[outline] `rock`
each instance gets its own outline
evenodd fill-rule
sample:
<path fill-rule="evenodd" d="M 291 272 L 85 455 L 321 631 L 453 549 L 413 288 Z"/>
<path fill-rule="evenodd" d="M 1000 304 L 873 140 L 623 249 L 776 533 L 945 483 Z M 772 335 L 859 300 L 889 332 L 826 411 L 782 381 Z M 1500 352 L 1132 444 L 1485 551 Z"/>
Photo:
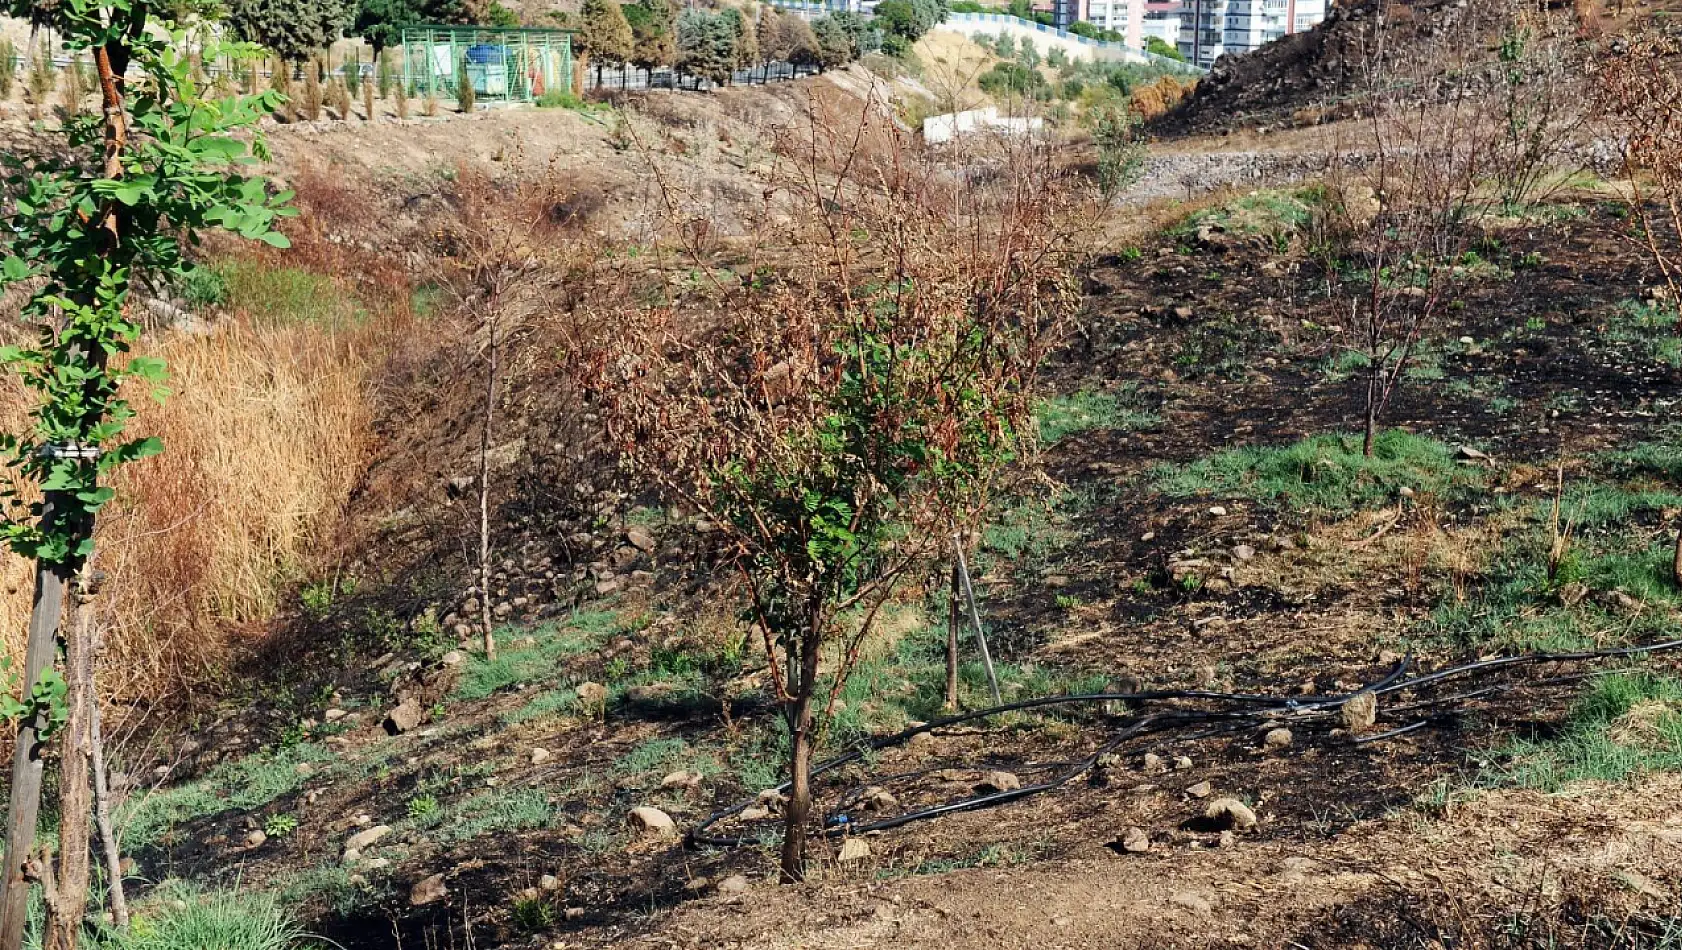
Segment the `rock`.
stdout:
<path fill-rule="evenodd" d="M 1149 836 L 1143 829 L 1136 827 L 1130 827 L 1124 831 L 1121 840 L 1122 849 L 1126 852 L 1133 853 L 1141 853 L 1149 851 L 1151 847 L 1151 842 Z"/>
<path fill-rule="evenodd" d="M 337 708 L 331 708 L 324 711 L 323 716 L 323 721 L 331 723 L 344 718 L 347 714 L 345 710 Z"/>
<path fill-rule="evenodd" d="M 358 863 L 362 856 L 360 851 L 356 849 L 347 849 L 342 856 L 342 863 L 349 865 Z"/>
<path fill-rule="evenodd" d="M 396 735 L 411 731 L 419 725 L 424 714 L 419 702 L 412 698 L 404 700 L 391 710 L 384 721 L 384 727 L 389 734 Z"/>
<path fill-rule="evenodd" d="M 538 887 L 541 891 L 550 892 L 557 891 L 560 887 L 560 880 L 556 875 L 550 874 L 545 874 L 540 879 Z"/>
<path fill-rule="evenodd" d="M 369 847 L 391 833 L 392 829 L 388 826 L 381 824 L 367 828 L 353 835 L 345 842 L 345 851 L 364 851 Z"/>
<path fill-rule="evenodd" d="M 631 527 L 625 533 L 625 541 L 631 546 L 642 553 L 652 553 L 656 548 L 656 541 L 652 534 L 646 530 L 638 527 Z"/>
<path fill-rule="evenodd" d="M 748 821 L 754 821 L 768 819 L 771 815 L 770 810 L 762 806 L 755 805 L 745 808 L 737 814 L 741 820 Z"/>
<path fill-rule="evenodd" d="M 645 835 L 672 835 L 676 833 L 676 827 L 671 817 L 661 810 L 648 806 L 640 806 L 630 810 L 627 819 L 628 823 Z"/>
<path fill-rule="evenodd" d="M 1246 544 L 1238 544 L 1233 547 L 1231 551 L 1232 558 L 1236 561 L 1244 562 L 1252 560 L 1256 555 L 1256 551 L 1253 546 Z"/>
<path fill-rule="evenodd" d="M 1294 737 L 1290 729 L 1281 727 L 1269 730 L 1265 735 L 1263 741 L 1264 748 L 1268 750 L 1280 750 L 1291 746 Z"/>
<path fill-rule="evenodd" d="M 1192 759 L 1184 754 L 1175 758 L 1174 768 L 1177 770 L 1183 770 L 1190 769 L 1193 765 Z"/>
<path fill-rule="evenodd" d="M 659 787 L 668 790 L 673 789 L 688 790 L 696 788 L 702 783 L 703 777 L 700 772 L 693 770 L 682 770 L 670 773 L 663 777 Z"/>
<path fill-rule="evenodd" d="M 465 663 L 466 659 L 466 654 L 459 650 L 453 650 L 444 654 L 441 659 L 441 663 L 446 666 L 456 666 Z"/>
<path fill-rule="evenodd" d="M 748 891 L 751 885 L 748 879 L 743 875 L 738 874 L 729 876 L 720 881 L 717 886 L 718 893 L 727 895 L 738 894 Z"/>
<path fill-rule="evenodd" d="M 1219 847 L 1223 849 L 1230 849 L 1236 847 L 1237 839 L 1233 832 L 1229 830 L 1224 830 L 1220 832 L 1219 843 Z"/>
<path fill-rule="evenodd" d="M 1597 594 L 1595 599 L 1604 608 L 1615 612 L 1630 615 L 1640 613 L 1643 608 L 1643 603 L 1622 590 L 1615 590 Z"/>
<path fill-rule="evenodd" d="M 1217 517 L 1224 517 L 1227 513 L 1227 509 L 1222 506 L 1213 506 L 1208 509 L 1208 513 L 1212 516 Z"/>
<path fill-rule="evenodd" d="M 564 910 L 563 914 L 565 921 L 576 921 L 580 920 L 585 916 L 585 912 L 582 908 L 574 907 L 569 907 Z"/>
<path fill-rule="evenodd" d="M 859 861 L 871 857 L 872 851 L 867 841 L 860 838 L 848 837 L 843 842 L 838 855 L 837 860 L 842 863 L 849 863 Z"/>
<path fill-rule="evenodd" d="M 1401 486 L 1398 490 L 1398 496 L 1405 498 L 1409 498 L 1414 497 L 1416 493 L 1414 489 L 1408 486 Z"/>
<path fill-rule="evenodd" d="M 1146 752 L 1143 757 L 1143 768 L 1147 771 L 1162 771 L 1166 769 L 1166 764 L 1162 757 L 1154 753 Z"/>
<path fill-rule="evenodd" d="M 1358 734 L 1372 727 L 1376 721 L 1377 697 L 1371 689 L 1360 691 L 1345 701 L 1341 708 L 1341 717 L 1345 728 L 1352 733 Z"/>
<path fill-rule="evenodd" d="M 1257 817 L 1250 807 L 1234 798 L 1219 798 L 1209 803 L 1205 811 L 1205 817 L 1223 826 L 1223 830 L 1246 831 L 1254 829 L 1258 823 Z"/>
<path fill-rule="evenodd" d="M 1211 902 L 1204 896 L 1196 892 L 1182 892 L 1172 896 L 1171 901 L 1175 904 L 1201 914 L 1210 914 L 1213 909 Z"/>
<path fill-rule="evenodd" d="M 1192 307 L 1184 305 L 1173 307 L 1172 313 L 1175 318 L 1182 321 L 1189 320 L 1194 316 L 1194 311 Z"/>
<path fill-rule="evenodd" d="M 265 832 L 259 829 L 250 831 L 244 838 L 244 847 L 248 849 L 253 849 L 262 846 L 267 840 L 267 836 Z"/>
<path fill-rule="evenodd" d="M 1468 445 L 1459 445 L 1456 450 L 1456 458 L 1462 461 L 1482 463 L 1492 463 L 1493 459 L 1485 453 Z"/>
<path fill-rule="evenodd" d="M 861 806 L 873 811 L 886 812 L 897 809 L 899 803 L 896 797 L 884 789 L 872 786 L 867 788 L 862 791 L 860 800 Z"/>
<path fill-rule="evenodd" d="M 382 870 L 388 868 L 391 864 L 390 860 L 382 857 L 378 857 L 366 861 L 362 866 L 367 870 Z"/>
<path fill-rule="evenodd" d="M 609 695 L 607 688 L 600 684 L 593 682 L 584 682 L 577 687 L 576 692 L 579 703 L 586 709 L 593 712 L 598 712 L 604 709 Z"/>
<path fill-rule="evenodd" d="M 1200 799 L 1208 797 L 1212 792 L 1212 784 L 1206 781 L 1195 784 L 1185 789 L 1185 794 L 1191 798 Z"/>
<path fill-rule="evenodd" d="M 1021 786 L 1021 782 L 1018 776 L 1010 772 L 995 770 L 987 773 L 975 787 L 977 793 L 987 794 L 1019 790 Z"/>
<path fill-rule="evenodd" d="M 446 897 L 448 893 L 442 874 L 434 874 L 415 883 L 411 888 L 409 899 L 410 906 L 422 906 L 436 902 Z"/>
<path fill-rule="evenodd" d="M 541 747 L 536 747 L 531 750 L 529 760 L 531 765 L 539 765 L 551 759 L 554 755 L 548 750 Z"/>
<path fill-rule="evenodd" d="M 692 894 L 697 894 L 703 892 L 710 886 L 711 882 L 704 876 L 697 876 L 685 882 L 682 889 Z"/>
<path fill-rule="evenodd" d="M 776 788 L 769 788 L 761 791 L 756 797 L 756 802 L 769 810 L 774 811 L 780 810 L 787 801 L 786 795 Z"/>

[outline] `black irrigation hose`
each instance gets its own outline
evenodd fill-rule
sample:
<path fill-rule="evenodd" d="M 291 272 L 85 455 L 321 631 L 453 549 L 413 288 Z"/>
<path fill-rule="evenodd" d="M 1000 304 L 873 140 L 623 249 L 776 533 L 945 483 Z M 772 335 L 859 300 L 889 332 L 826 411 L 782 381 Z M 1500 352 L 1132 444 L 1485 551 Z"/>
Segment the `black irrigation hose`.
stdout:
<path fill-rule="evenodd" d="M 942 718 L 873 740 L 811 768 L 813 778 L 847 765 L 869 753 L 901 744 L 922 733 L 1006 713 L 1064 705 L 1120 702 L 1129 703 L 1180 700 L 1207 700 L 1266 707 L 1249 711 L 1201 710 L 1154 713 L 1133 721 L 1092 754 L 1072 763 L 1040 763 L 1035 769 L 1069 766 L 1047 781 L 967 798 L 867 823 L 852 822 L 843 815 L 831 817 L 817 836 L 828 837 L 887 830 L 943 815 L 995 806 L 1061 787 L 1095 766 L 1097 762 L 1128 740 L 1162 725 L 1226 720 L 1226 724 L 1193 736 L 1202 737 L 1243 728 L 1247 724 L 1274 716 L 1327 718 L 1330 710 L 1360 693 L 1387 694 L 1402 692 L 1471 673 L 1529 664 L 1614 658 L 1682 649 L 1682 638 L 1653 644 L 1573 652 L 1535 653 L 1477 661 L 1410 678 L 1402 678 L 1413 658 L 1408 654 L 1382 679 L 1347 693 L 1293 697 L 1194 690 L 1178 690 L 1064 695 L 1032 698 Z M 758 800 L 754 797 L 709 814 L 685 836 L 689 846 L 736 847 L 759 842 L 757 835 L 709 835 L 710 827 L 747 809 Z M 1515 684 L 1503 684 L 1388 708 L 1388 712 L 1454 702 L 1515 688 Z M 1432 718 L 1386 732 L 1353 740 L 1357 745 L 1400 736 L 1431 724 Z M 938 772 L 938 767 L 882 778 L 877 783 Z M 849 805 L 864 787 L 856 786 L 844 796 L 839 806 Z M 783 783 L 774 790 L 785 793 L 791 783 Z"/>

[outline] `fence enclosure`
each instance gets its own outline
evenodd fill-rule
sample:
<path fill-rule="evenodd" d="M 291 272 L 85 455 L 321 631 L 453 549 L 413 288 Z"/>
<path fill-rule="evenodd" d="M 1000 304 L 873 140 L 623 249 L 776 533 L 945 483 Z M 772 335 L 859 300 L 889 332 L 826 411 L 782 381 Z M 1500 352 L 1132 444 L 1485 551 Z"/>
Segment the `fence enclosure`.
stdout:
<path fill-rule="evenodd" d="M 446 97 L 458 92 L 464 71 L 478 100 L 531 103 L 551 92 L 572 92 L 572 31 L 553 29 L 420 26 L 403 28 L 398 46 L 402 80 L 412 95 Z"/>

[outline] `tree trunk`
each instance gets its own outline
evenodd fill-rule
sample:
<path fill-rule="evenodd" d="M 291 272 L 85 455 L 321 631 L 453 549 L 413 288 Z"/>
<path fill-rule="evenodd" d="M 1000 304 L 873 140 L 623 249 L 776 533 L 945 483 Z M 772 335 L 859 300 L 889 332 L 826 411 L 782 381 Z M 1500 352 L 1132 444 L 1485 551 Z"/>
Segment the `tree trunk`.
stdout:
<path fill-rule="evenodd" d="M 1682 529 L 1678 529 L 1673 552 L 1673 562 L 1672 569 L 1673 579 L 1678 587 L 1682 587 Z"/>
<path fill-rule="evenodd" d="M 127 909 L 119 842 L 111 819 L 112 803 L 104 754 L 100 707 L 96 697 L 90 716 L 90 749 L 93 772 L 95 799 L 95 818 L 100 836 L 109 888 L 108 902 L 114 925 L 122 931 L 129 927 L 129 913 Z M 96 634 L 95 658 L 101 649 Z"/>
<path fill-rule="evenodd" d="M 93 616 L 93 591 L 88 569 L 84 568 L 75 593 L 74 619 L 66 639 L 67 720 L 63 732 L 59 770 L 60 794 L 59 863 L 55 876 L 56 894 L 48 906 L 43 947 L 47 950 L 76 950 L 85 914 L 90 872 L 90 827 L 91 797 L 89 786 L 91 723 L 90 711 L 95 702 L 92 662 Z"/>
<path fill-rule="evenodd" d="M 491 549 L 490 537 L 489 453 L 495 409 L 497 362 L 498 355 L 496 334 L 497 328 L 495 308 L 497 304 L 493 296 L 488 320 L 488 362 L 486 374 L 486 399 L 481 438 L 479 476 L 480 549 L 479 580 L 484 652 L 487 660 L 495 657 L 490 561 Z"/>
<path fill-rule="evenodd" d="M 955 560 L 951 571 L 946 650 L 946 675 L 944 708 L 949 711 L 956 711 L 958 707 L 958 631 L 960 623 L 960 611 L 959 607 L 960 587 L 957 566 Z"/>
<path fill-rule="evenodd" d="M 42 785 L 41 732 L 47 724 L 45 709 L 21 721 L 14 746 L 6 846 L 4 879 L 0 886 L 0 950 L 19 950 L 23 942 L 30 884 L 25 875 L 25 866 L 34 848 Z M 38 562 L 34 599 L 28 637 L 23 684 L 25 695 L 51 665 L 54 657 L 59 621 L 71 570 L 65 566 Z M 43 518 L 51 517 L 56 493 L 48 493 Z"/>
<path fill-rule="evenodd" d="M 810 773 L 812 761 L 812 699 L 817 687 L 822 638 L 822 622 L 815 608 L 809 614 L 807 629 L 803 632 L 798 677 L 789 679 L 788 687 L 792 692 L 788 714 L 791 738 L 790 790 L 785 808 L 785 832 L 781 855 L 781 883 L 788 884 L 803 882 L 808 828 L 812 804 Z"/>
<path fill-rule="evenodd" d="M 1364 409 L 1364 422 L 1363 455 L 1370 458 L 1373 454 L 1376 435 L 1377 409 L 1381 384 L 1380 380 L 1382 369 L 1374 358 L 1369 370 Z"/>

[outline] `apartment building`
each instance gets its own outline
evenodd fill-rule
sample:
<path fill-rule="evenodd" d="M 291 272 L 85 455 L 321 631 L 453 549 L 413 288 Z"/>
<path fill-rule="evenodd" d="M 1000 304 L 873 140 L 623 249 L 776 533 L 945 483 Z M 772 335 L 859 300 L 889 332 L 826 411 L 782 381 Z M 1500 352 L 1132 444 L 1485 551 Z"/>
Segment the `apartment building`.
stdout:
<path fill-rule="evenodd" d="M 1122 34 L 1127 45 L 1140 49 L 1147 37 L 1155 37 L 1172 46 L 1177 44 L 1180 31 L 1180 0 L 1084 0 L 1080 18 L 1096 26 Z"/>
<path fill-rule="evenodd" d="M 1207 68 L 1224 53 L 1245 53 L 1286 35 L 1306 30 L 1324 20 L 1328 0 L 1183 0 L 1180 4 L 1180 34 L 1177 41 L 1178 48 L 1188 61 Z"/>

